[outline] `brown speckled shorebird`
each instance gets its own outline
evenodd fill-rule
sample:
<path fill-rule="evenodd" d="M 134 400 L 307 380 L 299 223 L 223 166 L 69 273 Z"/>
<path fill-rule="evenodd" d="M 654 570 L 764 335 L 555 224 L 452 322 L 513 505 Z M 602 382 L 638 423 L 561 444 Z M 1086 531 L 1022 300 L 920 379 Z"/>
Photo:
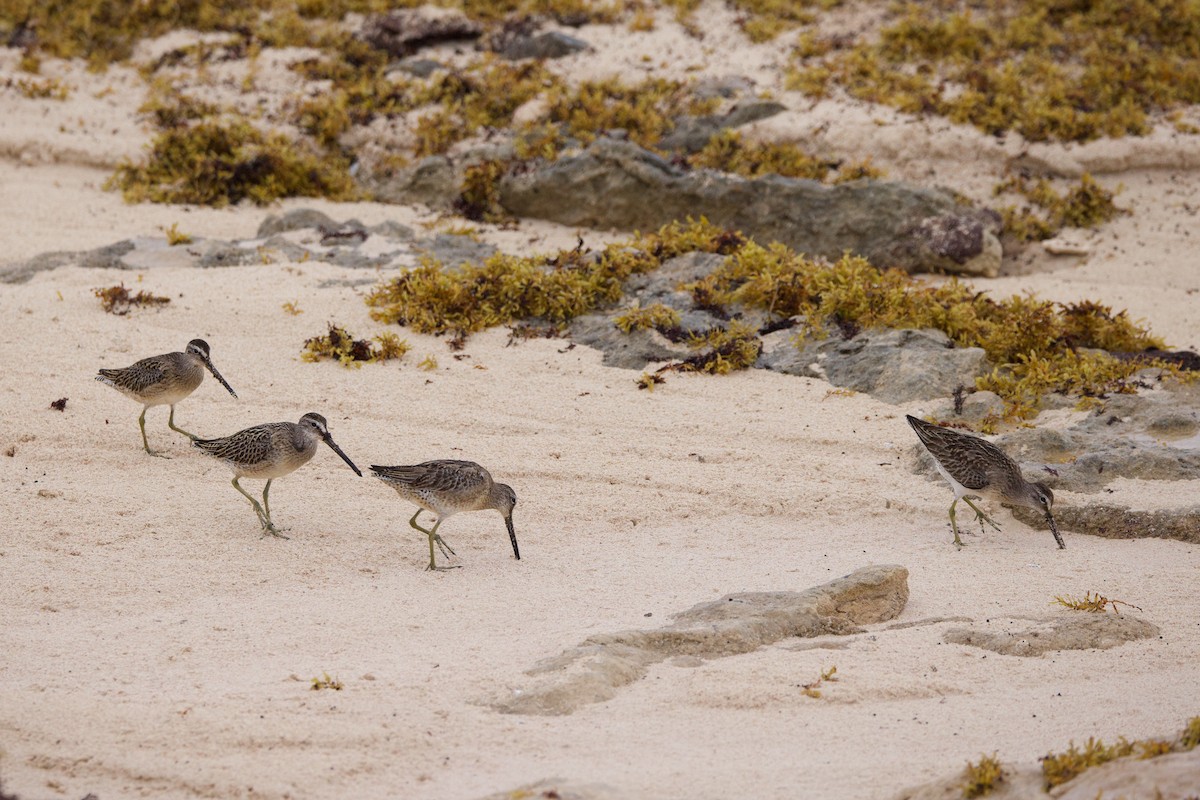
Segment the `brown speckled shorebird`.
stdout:
<path fill-rule="evenodd" d="M 494 509 L 504 516 L 515 558 L 519 560 L 520 556 L 512 520 L 512 512 L 517 502 L 515 493 L 509 485 L 495 483 L 487 470 L 475 462 L 456 460 L 437 460 L 409 466 L 370 466 L 375 476 L 396 490 L 401 497 L 419 506 L 410 521 L 410 526 L 428 536 L 430 555 L 429 570 L 437 570 L 434 545 L 441 547 L 444 555 L 453 553 L 436 532 L 445 519 L 459 512 Z M 417 519 L 422 510 L 427 510 L 438 516 L 431 530 L 417 525 Z"/>
<path fill-rule="evenodd" d="M 223 438 L 194 440 L 193 445 L 225 463 L 235 473 L 231 484 L 252 503 L 264 532 L 286 539 L 272 522 L 269 513 L 268 493 L 272 480 L 291 473 L 311 460 L 317 449 L 318 442 L 323 441 L 332 449 L 361 477 L 361 472 L 332 439 L 324 417 L 316 413 L 307 413 L 296 423 L 285 422 L 260 424 Z M 260 504 L 239 485 L 240 477 L 267 478 Z"/>
<path fill-rule="evenodd" d="M 1052 517 L 1053 493 L 1044 483 L 1025 481 L 1017 464 L 994 445 L 982 439 L 929 423 L 906 414 L 907 420 L 933 458 L 935 466 L 953 489 L 955 498 L 949 510 L 955 546 L 962 547 L 955 519 L 955 506 L 960 498 L 974 510 L 979 523 L 986 522 L 998 531 L 1000 527 L 971 501 L 971 497 L 990 499 L 994 501 L 1029 507 L 1044 513 L 1059 548 L 1064 550 L 1065 544 Z"/>
<path fill-rule="evenodd" d="M 123 394 L 143 404 L 143 411 L 138 419 L 145 451 L 151 455 L 166 457 L 149 448 L 145 430 L 145 413 L 150 406 L 170 405 L 168 424 L 171 429 L 195 439 L 194 435 L 174 425 L 173 418 L 175 404 L 190 395 L 202 383 L 205 367 L 236 398 L 236 393 L 211 363 L 209 346 L 204 340 L 194 339 L 188 343 L 184 352 L 176 352 L 145 358 L 128 367 L 117 369 L 100 369 L 96 380 L 111 386 Z"/>

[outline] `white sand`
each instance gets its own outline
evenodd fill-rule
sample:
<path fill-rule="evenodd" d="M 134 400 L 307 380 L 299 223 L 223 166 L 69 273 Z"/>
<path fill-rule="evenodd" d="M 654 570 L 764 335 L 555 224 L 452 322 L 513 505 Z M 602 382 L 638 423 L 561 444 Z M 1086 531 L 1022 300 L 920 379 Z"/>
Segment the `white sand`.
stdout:
<path fill-rule="evenodd" d="M 402 362 L 351 369 L 299 361 L 300 346 L 333 319 L 363 337 L 386 329 L 370 320 L 359 288 L 318 288 L 323 281 L 360 280 L 372 273 L 311 263 L 204 270 L 161 268 L 138 274 L 66 267 L 0 289 L 0 452 L 0 519 L 0 778 L 23 798 L 353 797 L 470 798 L 553 776 L 612 785 L 627 797 L 877 797 L 953 770 L 984 752 L 1026 762 L 1073 739 L 1165 734 L 1196 713 L 1200 618 L 1194 599 L 1200 547 L 1167 541 L 1113 541 L 1066 533 L 1067 551 L 998 510 L 1005 531 L 971 538 L 961 553 L 949 545 L 947 489 L 909 473 L 913 438 L 899 409 L 863 396 L 829 396 L 826 383 L 756 371 L 719 378 L 673 376 L 653 394 L 634 389 L 636 373 L 601 367 L 599 353 L 550 339 L 508 347 L 502 329 L 471 338 L 461 361 L 438 339 L 407 334 L 415 350 Z M 911 600 L 900 622 L 962 615 L 976 620 L 1047 615 L 1054 595 L 1092 590 L 1139 605 L 1163 636 L 1113 649 L 1017 659 L 941 643 L 942 623 L 826 640 L 817 649 L 797 640 L 695 667 L 660 664 L 614 699 L 557 719 L 498 715 L 479 700 L 523 681 L 523 670 L 595 633 L 661 625 L 671 613 L 736 590 L 801 590 L 871 563 L 901 563 L 910 569 Z M 166 409 L 148 413 L 150 441 L 173 457 L 155 460 L 141 452 L 136 404 L 91 379 L 96 369 L 179 348 L 202 336 L 239 401 L 210 380 L 178 408 L 178 424 L 210 437 L 316 410 L 328 418 L 334 438 L 360 467 L 447 457 L 476 459 L 516 489 L 521 562 L 514 561 L 498 514 L 460 515 L 442 528 L 463 569 L 428 574 L 425 541 L 406 525 L 413 509 L 373 479 L 357 478 L 331 451 L 272 486 L 273 515 L 292 539 L 261 539 L 250 507 L 229 485 L 229 474 L 165 427 Z M 1000 294 L 1030 290 L 1053 299 L 1093 298 L 1128 308 L 1177 346 L 1200 344 L 1187 210 L 1200 186 L 1195 173 L 1122 173 L 1133 215 L 1088 238 L 1096 249 L 1084 265 L 978 284 Z M 366 222 L 429 220 L 415 209 L 293 200 L 269 210 L 129 206 L 97 187 L 107 174 L 60 150 L 47 159 L 0 162 L 0 206 L 7 262 L 50 250 L 81 250 L 178 226 L 193 235 L 249 238 L 267 213 L 305 205 Z M 90 291 L 119 282 L 174 298 L 164 310 L 105 315 Z M 1194 503 L 1195 485 L 1156 484 L 1145 489 L 1155 508 Z M 573 231 L 523 223 L 530 248 L 573 243 Z M 840 679 L 814 700 L 799 689 L 833 664 Z M 29 102 L 8 90 L 0 98 L 15 118 L 36 119 Z M 342 691 L 311 691 L 309 680 L 326 672 L 345 683 Z M 1118 494 L 1132 502 L 1141 492 L 1124 481 Z M 415 367 L 428 354 L 440 363 L 433 373 Z M 1065 493 L 1062 503 L 1090 503 L 1092 496 Z M 285 301 L 297 301 L 304 314 L 284 314 Z M 67 396 L 64 414 L 47 406 Z"/>

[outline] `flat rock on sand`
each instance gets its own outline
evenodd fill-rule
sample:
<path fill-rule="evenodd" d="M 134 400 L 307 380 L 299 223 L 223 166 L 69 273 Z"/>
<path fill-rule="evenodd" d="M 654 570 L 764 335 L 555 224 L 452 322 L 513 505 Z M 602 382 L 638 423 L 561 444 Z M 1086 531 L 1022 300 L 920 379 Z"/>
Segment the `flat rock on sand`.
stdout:
<path fill-rule="evenodd" d="M 618 688 L 642 678 L 650 666 L 673 656 L 716 658 L 749 652 L 786 637 L 857 633 L 858 625 L 880 622 L 897 617 L 908 600 L 907 569 L 896 565 L 865 567 L 835 581 L 801 592 L 760 592 L 732 594 L 678 613 L 671 624 L 654 630 L 624 632 L 591 637 L 582 644 L 536 666 L 527 673 L 542 678 L 532 687 L 517 690 L 491 704 L 502 713 L 553 715 L 569 714 L 585 705 L 610 699 Z"/>
<path fill-rule="evenodd" d="M 1094 800 L 1101 798 L 1128 800 L 1185 800 L 1196 797 L 1200 780 L 1200 747 L 1187 752 L 1171 753 L 1150 759 L 1133 756 L 1118 759 L 1087 770 L 1073 779 L 1048 791 L 1044 787 L 1043 773 L 1040 767 L 1033 765 L 1013 766 L 1002 763 L 1003 777 L 986 796 L 990 800 L 1024 800 L 1053 797 L 1059 800 Z M 898 793 L 893 800 L 961 800 L 964 796 L 965 771 Z"/>
<path fill-rule="evenodd" d="M 1026 656 L 1039 656 L 1051 651 L 1066 650 L 1107 649 L 1135 640 L 1152 637 L 1159 634 L 1158 626 L 1125 614 L 1074 612 L 1073 616 L 1062 616 L 1041 620 L 1007 620 L 1008 625 L 1033 624 L 1018 630 L 992 630 L 979 627 L 950 629 L 945 632 L 944 639 L 947 643 L 978 647 L 1005 655 Z M 991 625 L 1003 624 L 1004 620 L 990 620 Z"/>

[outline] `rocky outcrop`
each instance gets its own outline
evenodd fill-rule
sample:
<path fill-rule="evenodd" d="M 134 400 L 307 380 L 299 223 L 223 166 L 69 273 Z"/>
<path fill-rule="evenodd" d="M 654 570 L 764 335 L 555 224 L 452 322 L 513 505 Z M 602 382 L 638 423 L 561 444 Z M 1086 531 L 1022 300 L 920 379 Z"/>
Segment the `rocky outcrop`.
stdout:
<path fill-rule="evenodd" d="M 1046 465 L 1039 477 L 1053 489 L 1060 486 L 1079 492 L 1098 492 L 1116 478 L 1152 480 L 1200 480 L 1200 384 L 1178 384 L 1159 389 L 1153 375 L 1147 374 L 1144 381 L 1147 392 L 1109 396 L 1100 408 L 1062 430 L 1045 426 L 1015 430 L 998 438 L 997 443 L 1014 459 Z"/>
<path fill-rule="evenodd" d="M 710 170 L 685 170 L 630 142 L 601 138 L 580 154 L 506 175 L 500 182 L 500 203 L 516 216 L 547 219 L 564 224 L 597 228 L 647 229 L 676 220 L 704 216 L 716 224 L 735 229 L 760 242 L 779 241 L 806 255 L 835 259 L 847 252 L 862 255 L 876 264 L 909 270 L 991 275 L 999 269 L 998 219 L 993 214 L 966 208 L 945 192 L 899 183 L 865 180 L 829 186 L 812 181 L 769 176 L 749 179 Z"/>
<path fill-rule="evenodd" d="M 959 385 L 974 385 L 975 378 L 989 370 L 985 352 L 980 348 L 955 348 L 943 332 L 935 330 L 885 330 L 862 332 L 849 339 L 834 337 L 811 342 L 801 348 L 794 347 L 790 341 L 765 353 L 759 360 L 759 366 L 788 374 L 821 378 L 836 386 L 870 394 L 880 400 L 895 404 L 950 396 Z"/>
<path fill-rule="evenodd" d="M 533 59 L 557 59 L 590 49 L 590 45 L 585 41 L 561 32 L 551 31 L 535 34 L 517 33 L 499 38 L 489 43 L 492 49 L 503 58 L 510 60 Z"/>
<path fill-rule="evenodd" d="M 1095 800 L 1099 798 L 1122 798 L 1126 800 L 1189 800 L 1196 797 L 1200 772 L 1200 747 L 1181 752 L 1172 752 L 1147 759 L 1134 754 L 1089 768 L 1071 780 L 1046 791 L 1042 769 L 1036 764 L 1002 764 L 1002 777 L 986 795 L 989 800 L 1038 800 L 1046 797 L 1061 800 Z M 907 789 L 896 795 L 894 800 L 961 800 L 964 796 L 965 773 L 961 771 L 921 786 Z"/>
<path fill-rule="evenodd" d="M 986 624 L 947 630 L 944 635 L 944 642 L 976 647 L 1007 655 L 1027 657 L 1040 656 L 1048 652 L 1066 650 L 1108 649 L 1132 641 L 1159 635 L 1159 629 L 1155 625 L 1127 614 L 1079 612 L 1072 611 L 1044 619 L 989 619 Z"/>
<path fill-rule="evenodd" d="M 726 113 L 683 118 L 676 120 L 676 127 L 659 142 L 659 147 L 665 150 L 694 153 L 705 147 L 712 137 L 723 130 L 735 128 L 768 118 L 784 111 L 786 107 L 776 101 L 750 100 L 736 105 Z"/>
<path fill-rule="evenodd" d="M 497 251 L 494 246 L 463 235 L 441 234 L 418 238 L 410 227 L 390 220 L 369 227 L 354 219 L 338 222 L 321 212 L 310 209 L 296 209 L 280 215 L 270 215 L 261 223 L 256 238 L 241 240 L 196 239 L 186 244 L 172 245 L 160 237 L 142 237 L 87 251 L 45 253 L 0 269 L 0 284 L 25 282 L 37 272 L 70 265 L 94 268 L 146 271 L 168 266 L 212 268 L 241 266 L 282 261 L 317 261 L 353 268 L 410 268 L 420 255 L 428 255 L 453 268 L 465 262 L 480 262 Z"/>
<path fill-rule="evenodd" d="M 535 679 L 528 687 L 506 691 L 490 705 L 505 714 L 568 715 L 583 706 L 612 698 L 618 689 L 643 677 L 650 666 L 675 655 L 715 658 L 745 653 L 788 637 L 807 637 L 858 632 L 859 626 L 893 619 L 901 613 L 908 599 L 907 569 L 899 566 L 873 566 L 803 592 L 759 592 L 734 594 L 698 605 L 675 616 L 671 623 L 658 629 L 628 631 L 591 637 L 575 648 L 540 663 L 526 673 Z"/>
<path fill-rule="evenodd" d="M 482 33 L 484 28 L 460 12 L 426 7 L 413 9 L 398 9 L 382 14 L 371 15 L 364 20 L 357 36 L 368 44 L 396 58 L 401 58 L 410 55 L 423 47 L 447 41 L 467 41 L 477 39 Z"/>
<path fill-rule="evenodd" d="M 1055 506 L 1054 513 L 1056 523 L 1061 529 L 1112 539 L 1159 538 L 1200 544 L 1200 506 L 1193 505 L 1182 508 L 1148 511 L 1103 505 L 1088 504 L 1081 506 Z M 1021 507 L 1013 507 L 1013 516 L 1030 527 L 1047 530 L 1048 526 L 1043 515 Z"/>

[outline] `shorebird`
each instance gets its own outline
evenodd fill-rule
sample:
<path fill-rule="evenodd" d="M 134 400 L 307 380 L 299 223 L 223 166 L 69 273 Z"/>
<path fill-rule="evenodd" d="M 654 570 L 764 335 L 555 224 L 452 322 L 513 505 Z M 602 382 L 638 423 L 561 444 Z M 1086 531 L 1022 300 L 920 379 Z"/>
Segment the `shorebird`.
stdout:
<path fill-rule="evenodd" d="M 512 512 L 517 502 L 515 493 L 509 485 L 495 483 L 487 470 L 475 462 L 456 460 L 435 460 L 411 466 L 370 466 L 375 476 L 396 490 L 402 498 L 419 506 L 409 523 L 411 527 L 427 535 L 429 541 L 430 559 L 428 570 L 437 570 L 434 547 L 436 542 L 445 555 L 454 553 L 436 532 L 445 519 L 459 512 L 494 509 L 504 516 L 515 558 L 519 560 L 520 556 L 512 520 Z M 417 518 L 424 509 L 438 516 L 431 530 L 417 524 Z"/>
<path fill-rule="evenodd" d="M 1024 506 L 1043 512 L 1060 550 L 1066 547 L 1052 516 L 1053 494 L 1044 483 L 1025 481 L 1016 463 L 990 442 L 906 415 L 907 420 L 933 458 L 935 466 L 953 489 L 955 498 L 949 510 L 955 546 L 962 547 L 955 519 L 955 506 L 961 498 L 971 507 L 981 525 L 984 521 L 999 531 L 999 525 L 972 502 L 970 498 L 986 498 L 1005 503 Z"/>
<path fill-rule="evenodd" d="M 361 477 L 361 472 L 332 439 L 324 417 L 316 413 L 306 413 L 297 423 L 283 422 L 257 425 L 223 438 L 193 440 L 194 446 L 225 463 L 235 473 L 231 484 L 252 503 L 264 533 L 287 539 L 274 525 L 269 514 L 268 491 L 273 480 L 291 473 L 311 460 L 317 449 L 318 442 L 323 441 L 332 449 Z M 240 477 L 267 478 L 261 505 L 239 485 Z"/>
<path fill-rule="evenodd" d="M 211 361 L 209 345 L 202 339 L 194 339 L 188 343 L 184 352 L 175 352 L 145 358 L 128 367 L 117 369 L 100 369 L 95 379 L 114 388 L 123 394 L 143 404 L 143 410 L 138 420 L 146 452 L 154 456 L 168 457 L 149 449 L 145 428 L 145 413 L 150 406 L 170 405 L 168 424 L 171 429 L 195 439 L 194 435 L 174 425 L 173 418 L 175 404 L 190 395 L 202 383 L 205 367 L 236 398 L 236 393 L 220 374 Z"/>

